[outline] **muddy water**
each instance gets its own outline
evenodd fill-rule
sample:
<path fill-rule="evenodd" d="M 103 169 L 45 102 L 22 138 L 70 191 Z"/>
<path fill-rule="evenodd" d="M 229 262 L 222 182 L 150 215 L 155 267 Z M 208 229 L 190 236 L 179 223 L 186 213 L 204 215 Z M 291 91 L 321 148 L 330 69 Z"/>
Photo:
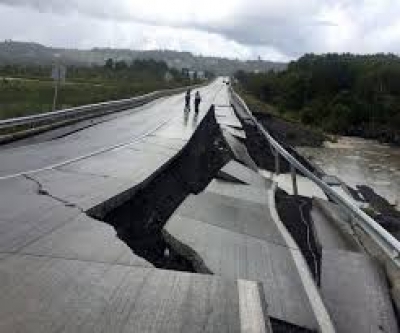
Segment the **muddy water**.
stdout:
<path fill-rule="evenodd" d="M 396 148 L 380 144 L 375 141 L 354 138 L 342 137 L 335 143 L 326 143 L 323 148 L 309 148 L 303 147 L 298 149 L 303 155 L 311 158 L 313 162 L 321 167 L 326 173 L 338 176 L 343 181 L 352 186 L 363 184 L 367 185 L 374 189 L 377 193 L 384 197 L 400 209 L 400 148 Z"/>

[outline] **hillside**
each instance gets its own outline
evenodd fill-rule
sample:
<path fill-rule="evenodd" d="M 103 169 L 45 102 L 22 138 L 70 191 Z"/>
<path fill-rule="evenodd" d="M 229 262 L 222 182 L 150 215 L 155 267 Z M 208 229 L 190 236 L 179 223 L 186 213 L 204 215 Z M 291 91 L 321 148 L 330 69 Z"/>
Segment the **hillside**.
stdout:
<path fill-rule="evenodd" d="M 254 61 L 246 61 L 234 60 L 223 58 L 196 56 L 188 52 L 181 52 L 165 50 L 156 50 L 144 51 L 121 49 L 96 48 L 89 50 L 65 49 L 47 47 L 40 44 L 10 41 L 0 42 L 0 65 L 11 64 L 48 65 L 55 61 L 54 54 L 59 54 L 62 61 L 67 65 L 103 65 L 106 59 L 111 58 L 115 60 L 124 60 L 128 62 L 137 59 L 152 59 L 166 62 L 169 67 L 173 67 L 178 69 L 185 68 L 190 68 L 196 70 L 204 70 L 213 72 L 218 75 L 230 75 L 238 70 L 242 70 L 250 72 L 266 72 L 272 70 L 278 71 L 286 68 L 286 64 L 260 60 Z"/>
<path fill-rule="evenodd" d="M 287 69 L 278 73 L 258 74 L 253 74 L 238 72 L 236 76 L 244 90 L 263 102 L 273 106 L 275 110 L 283 116 L 298 120 L 306 124 L 337 134 L 358 136 L 376 139 L 386 142 L 400 144 L 400 57 L 390 54 L 364 55 L 338 54 L 314 55 L 309 54 L 289 64 Z"/>

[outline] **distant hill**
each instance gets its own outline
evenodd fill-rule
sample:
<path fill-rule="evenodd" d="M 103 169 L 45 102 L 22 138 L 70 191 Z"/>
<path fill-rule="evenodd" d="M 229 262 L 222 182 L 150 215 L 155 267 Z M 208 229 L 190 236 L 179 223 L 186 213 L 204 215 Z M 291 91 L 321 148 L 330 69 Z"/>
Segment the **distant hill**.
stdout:
<path fill-rule="evenodd" d="M 165 50 L 157 50 L 143 51 L 124 49 L 96 48 L 89 50 L 66 49 L 46 47 L 40 44 L 10 41 L 0 42 L 0 65 L 11 64 L 42 65 L 48 65 L 54 62 L 55 58 L 55 54 L 59 54 L 64 64 L 69 65 L 82 65 L 86 66 L 97 65 L 103 65 L 106 59 L 111 58 L 115 60 L 124 60 L 128 62 L 137 59 L 151 59 L 165 61 L 169 67 L 173 67 L 178 69 L 185 68 L 190 68 L 196 70 L 204 70 L 211 71 L 219 75 L 230 75 L 238 70 L 242 70 L 250 72 L 266 72 L 271 70 L 278 71 L 285 69 L 288 64 L 261 60 L 249 61 L 232 60 L 224 58 L 196 56 L 191 53 Z"/>

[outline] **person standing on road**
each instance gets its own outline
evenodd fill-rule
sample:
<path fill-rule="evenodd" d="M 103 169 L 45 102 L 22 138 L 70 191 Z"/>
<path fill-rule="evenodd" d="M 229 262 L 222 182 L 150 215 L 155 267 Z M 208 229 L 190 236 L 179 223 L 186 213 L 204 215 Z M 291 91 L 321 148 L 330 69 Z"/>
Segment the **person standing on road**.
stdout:
<path fill-rule="evenodd" d="M 201 97 L 199 91 L 197 91 L 195 95 L 195 112 L 197 113 L 199 111 L 199 107 L 201 102 Z"/>
<path fill-rule="evenodd" d="M 190 103 L 191 95 L 191 91 L 189 88 L 186 93 L 185 100 L 186 104 L 185 105 L 185 110 L 190 110 Z"/>

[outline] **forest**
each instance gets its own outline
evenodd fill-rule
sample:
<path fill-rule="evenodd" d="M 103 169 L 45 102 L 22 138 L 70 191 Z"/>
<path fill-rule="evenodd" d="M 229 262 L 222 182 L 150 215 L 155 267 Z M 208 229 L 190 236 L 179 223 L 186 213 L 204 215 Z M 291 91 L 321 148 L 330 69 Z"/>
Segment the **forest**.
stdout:
<path fill-rule="evenodd" d="M 285 71 L 262 73 L 246 73 L 242 71 L 237 72 L 235 76 L 239 83 L 240 89 L 270 106 L 279 114 L 331 133 L 346 135 L 353 135 L 378 139 L 385 142 L 400 143 L 400 58 L 391 54 L 362 55 L 342 54 L 332 54 L 320 55 L 308 54 L 295 61 L 291 62 Z"/>

